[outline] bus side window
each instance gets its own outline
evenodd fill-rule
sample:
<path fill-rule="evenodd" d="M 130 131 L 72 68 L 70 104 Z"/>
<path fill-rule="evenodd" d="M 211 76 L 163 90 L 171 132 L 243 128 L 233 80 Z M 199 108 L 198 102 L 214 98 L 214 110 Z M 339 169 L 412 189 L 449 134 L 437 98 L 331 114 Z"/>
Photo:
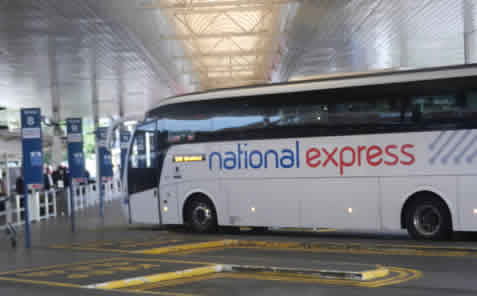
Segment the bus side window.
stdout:
<path fill-rule="evenodd" d="M 457 96 L 454 94 L 448 94 L 444 95 L 422 96 L 415 97 L 411 97 L 412 113 L 413 111 L 412 119 L 414 123 L 419 124 L 424 128 L 452 128 L 456 127 L 461 108 L 457 103 Z"/>
<path fill-rule="evenodd" d="M 469 91 L 463 96 L 462 105 L 462 116 L 464 120 L 468 123 L 470 128 L 476 128 L 477 126 L 477 91 Z"/>

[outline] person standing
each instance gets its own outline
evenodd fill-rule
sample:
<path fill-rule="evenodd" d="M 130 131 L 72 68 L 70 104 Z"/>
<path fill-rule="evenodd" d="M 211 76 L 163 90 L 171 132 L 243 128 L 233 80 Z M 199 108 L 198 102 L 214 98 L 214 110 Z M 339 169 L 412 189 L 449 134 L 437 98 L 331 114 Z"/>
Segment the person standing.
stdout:
<path fill-rule="evenodd" d="M 54 172 L 52 174 L 53 183 L 56 188 L 60 187 L 59 186 L 58 182 L 61 178 L 60 177 L 60 167 L 58 166 Z"/>
<path fill-rule="evenodd" d="M 0 181 L 0 196 L 5 196 L 7 193 L 6 186 L 7 182 L 6 173 L 4 172 L 2 172 L 2 179 Z"/>
<path fill-rule="evenodd" d="M 44 173 L 44 190 L 47 191 L 48 191 L 53 188 L 53 184 L 52 179 L 50 173 L 50 171 L 48 167 L 46 167 Z"/>
<path fill-rule="evenodd" d="M 19 175 L 16 180 L 16 193 L 19 195 L 23 195 L 24 193 L 24 186 L 23 175 Z"/>

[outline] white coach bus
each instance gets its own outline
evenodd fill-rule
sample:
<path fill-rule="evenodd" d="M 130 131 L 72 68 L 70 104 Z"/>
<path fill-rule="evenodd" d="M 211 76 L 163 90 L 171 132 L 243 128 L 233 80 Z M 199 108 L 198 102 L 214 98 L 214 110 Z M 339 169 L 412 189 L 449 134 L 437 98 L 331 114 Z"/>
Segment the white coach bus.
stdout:
<path fill-rule="evenodd" d="M 181 96 L 166 100 L 147 114 L 145 122 L 137 127 L 129 151 L 126 179 L 128 194 L 124 207 L 133 223 L 184 224 L 199 232 L 213 231 L 219 226 L 278 227 L 327 227 L 362 230 L 392 230 L 407 229 L 412 237 L 422 239 L 445 239 L 454 231 L 477 231 L 477 65 L 470 65 L 388 73 L 347 76 L 293 83 L 220 90 Z"/>

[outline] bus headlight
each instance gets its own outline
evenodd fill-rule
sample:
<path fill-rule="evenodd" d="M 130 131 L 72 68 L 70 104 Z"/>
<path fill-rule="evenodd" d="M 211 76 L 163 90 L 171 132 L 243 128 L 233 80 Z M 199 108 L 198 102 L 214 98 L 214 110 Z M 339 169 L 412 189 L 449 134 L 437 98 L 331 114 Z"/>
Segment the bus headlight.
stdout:
<path fill-rule="evenodd" d="M 163 209 L 164 212 L 167 212 L 168 211 L 168 207 L 166 206 L 164 206 Z"/>

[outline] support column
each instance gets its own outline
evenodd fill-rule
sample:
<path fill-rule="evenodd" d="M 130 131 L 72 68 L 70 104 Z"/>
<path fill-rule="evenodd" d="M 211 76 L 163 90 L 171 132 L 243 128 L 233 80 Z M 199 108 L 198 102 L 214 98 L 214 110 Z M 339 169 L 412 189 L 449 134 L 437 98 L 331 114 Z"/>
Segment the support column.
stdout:
<path fill-rule="evenodd" d="M 117 65 L 118 85 L 118 110 L 119 116 L 121 119 L 124 115 L 124 94 L 126 90 L 125 88 L 124 71 L 124 65 L 121 54 L 117 58 Z"/>
<path fill-rule="evenodd" d="M 96 36 L 94 36 L 92 42 L 90 49 L 91 51 L 90 71 L 91 83 L 91 90 L 93 123 L 95 135 L 95 141 L 96 163 L 96 180 L 97 192 L 99 193 L 100 209 L 100 217 L 104 218 L 104 192 L 102 184 L 102 177 L 100 173 L 100 163 L 99 150 L 98 146 L 99 144 L 97 131 L 99 127 L 99 103 L 97 83 L 97 70 L 98 72 L 97 63 L 97 43 Z"/>
<path fill-rule="evenodd" d="M 6 196 L 10 197 L 11 191 L 10 184 L 10 173 L 8 165 L 9 160 L 8 153 L 4 153 L 5 169 L 5 180 L 3 180 L 5 185 L 6 195 Z"/>
<path fill-rule="evenodd" d="M 58 73 L 56 55 L 56 37 L 52 34 L 48 34 L 48 58 L 49 64 L 50 86 L 51 97 L 52 113 L 52 118 L 54 123 L 59 123 L 61 119 L 60 108 L 60 97 L 58 87 Z M 52 161 L 56 167 L 57 166 L 60 165 L 63 159 L 61 136 L 62 136 L 62 132 L 59 125 L 55 125 L 54 128 L 52 148 Z"/>
<path fill-rule="evenodd" d="M 401 68 L 405 68 L 409 67 L 409 59 L 410 61 L 409 52 L 409 37 L 408 28 L 407 24 L 401 24 L 397 23 L 397 24 L 393 23 L 393 27 L 400 31 L 399 32 L 399 42 L 398 46 L 399 50 L 399 67 Z M 400 4 L 402 11 L 407 11 L 405 12 L 409 13 L 409 8 L 405 6 L 407 4 L 400 2 Z"/>
<path fill-rule="evenodd" d="M 472 58 L 475 56 L 475 38 L 474 17 L 473 13 L 474 5 L 472 1 L 468 0 L 463 0 L 463 27 L 464 25 L 463 32 L 464 36 L 463 40 L 464 44 L 464 60 L 465 64 L 473 63 L 471 61 L 476 59 Z"/>

